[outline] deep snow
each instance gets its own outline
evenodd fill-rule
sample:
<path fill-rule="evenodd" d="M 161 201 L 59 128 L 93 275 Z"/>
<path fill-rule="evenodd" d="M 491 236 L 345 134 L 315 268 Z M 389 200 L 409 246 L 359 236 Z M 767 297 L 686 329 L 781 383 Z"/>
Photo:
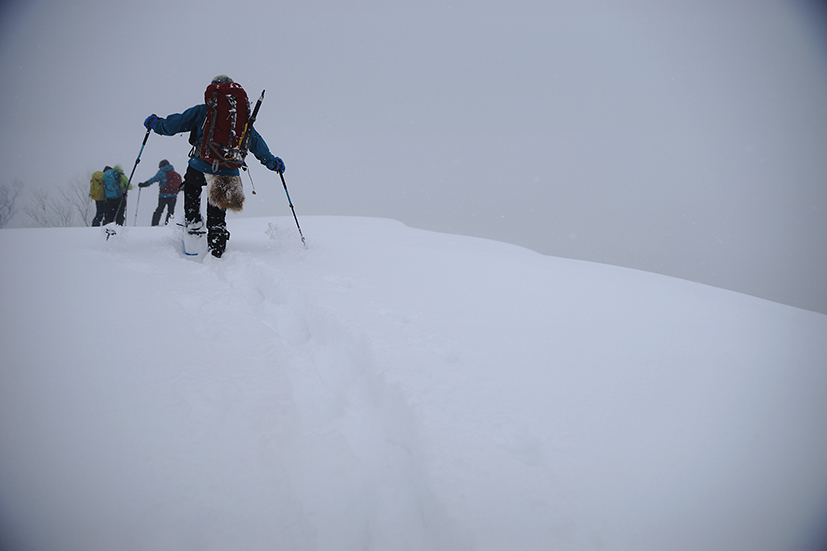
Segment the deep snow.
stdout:
<path fill-rule="evenodd" d="M 229 249 L 223 259 L 183 257 L 174 228 L 129 227 L 107 242 L 100 228 L 0 230 L 2 310 L 0 332 L 0 547 L 5 550 L 319 549 L 574 550 L 816 550 L 823 541 L 827 506 L 827 316 L 669 277 L 599 264 L 549 257 L 504 243 L 412 229 L 390 220 L 346 217 L 307 217 L 300 221 L 310 248 L 302 248 L 292 217 L 231 219 Z"/>

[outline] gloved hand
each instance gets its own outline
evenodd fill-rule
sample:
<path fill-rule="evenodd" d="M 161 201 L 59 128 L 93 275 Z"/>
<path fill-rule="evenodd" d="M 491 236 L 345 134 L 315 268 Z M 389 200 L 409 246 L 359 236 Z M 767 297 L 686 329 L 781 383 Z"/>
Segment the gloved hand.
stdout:
<path fill-rule="evenodd" d="M 150 185 L 146 182 L 140 182 L 139 184 L 138 182 L 138 187 L 141 188 L 147 187 Z"/>
<path fill-rule="evenodd" d="M 269 161 L 266 165 L 268 169 L 281 173 L 285 172 L 285 166 L 282 160 L 278 157 L 274 157 L 273 159 Z"/>
<path fill-rule="evenodd" d="M 144 126 L 149 130 L 153 129 L 153 125 L 156 120 L 158 119 L 157 115 L 153 114 L 148 117 L 147 118 L 144 123 Z"/>

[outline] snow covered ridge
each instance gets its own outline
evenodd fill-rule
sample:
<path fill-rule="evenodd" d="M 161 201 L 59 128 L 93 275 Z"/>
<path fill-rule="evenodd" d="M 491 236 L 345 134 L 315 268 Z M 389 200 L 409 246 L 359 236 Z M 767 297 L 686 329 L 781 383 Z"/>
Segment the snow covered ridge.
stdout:
<path fill-rule="evenodd" d="M 173 227 L 132 227 L 106 242 L 101 228 L 9 229 L 0 232 L 2 306 L 0 339 L 0 548 L 37 550 L 184 549 L 393 550 L 647 550 L 820 550 L 827 507 L 827 316 L 672 278 L 599 264 L 549 257 L 504 243 L 416 230 L 385 219 L 304 216 L 302 226 L 310 248 L 303 249 L 291 217 L 229 220 L 231 238 L 224 258 L 185 259 Z"/>

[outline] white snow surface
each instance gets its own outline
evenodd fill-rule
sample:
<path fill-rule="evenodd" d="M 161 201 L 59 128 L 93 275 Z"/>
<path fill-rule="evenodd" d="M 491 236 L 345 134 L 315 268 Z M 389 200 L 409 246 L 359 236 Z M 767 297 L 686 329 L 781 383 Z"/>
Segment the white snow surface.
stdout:
<path fill-rule="evenodd" d="M 817 550 L 824 542 L 827 507 L 827 316 L 674 278 L 600 264 L 550 257 L 500 242 L 412 229 L 390 219 L 318 216 L 300 219 L 309 247 L 303 249 L 292 217 L 231 219 L 228 251 L 222 259 L 184 257 L 174 227 L 128 227 L 107 241 L 101 228 L 0 230 L 0 351 L 0 546 L 4 551 L 197 550 Z"/>

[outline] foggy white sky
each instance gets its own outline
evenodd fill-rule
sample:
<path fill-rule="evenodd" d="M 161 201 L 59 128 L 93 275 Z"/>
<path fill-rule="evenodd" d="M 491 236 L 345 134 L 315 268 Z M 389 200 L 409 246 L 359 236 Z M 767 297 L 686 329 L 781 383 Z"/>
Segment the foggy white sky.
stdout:
<path fill-rule="evenodd" d="M 827 313 L 827 30 L 824 13 L 809 3 L 792 1 L 702 1 L 420 2 L 237 2 L 231 10 L 244 17 L 234 21 L 215 13 L 225 2 L 142 2 L 131 6 L 84 0 L 78 2 L 32 1 L 4 4 L 0 29 L 0 152 L 5 184 L 20 178 L 29 188 L 59 184 L 117 162 L 130 171 L 140 147 L 146 115 L 179 112 L 203 100 L 203 89 L 215 74 L 228 73 L 254 96 L 268 90 L 256 127 L 287 166 L 286 178 L 298 213 L 392 217 L 415 227 L 486 237 L 520 244 L 543 253 L 616 264 L 682 277 Z M 135 178 L 148 179 L 162 157 L 183 169 L 189 148 L 184 137 L 151 136 Z M 252 167 L 258 195 L 248 198 L 245 215 L 286 214 L 286 202 L 278 180 L 261 167 Z"/>

